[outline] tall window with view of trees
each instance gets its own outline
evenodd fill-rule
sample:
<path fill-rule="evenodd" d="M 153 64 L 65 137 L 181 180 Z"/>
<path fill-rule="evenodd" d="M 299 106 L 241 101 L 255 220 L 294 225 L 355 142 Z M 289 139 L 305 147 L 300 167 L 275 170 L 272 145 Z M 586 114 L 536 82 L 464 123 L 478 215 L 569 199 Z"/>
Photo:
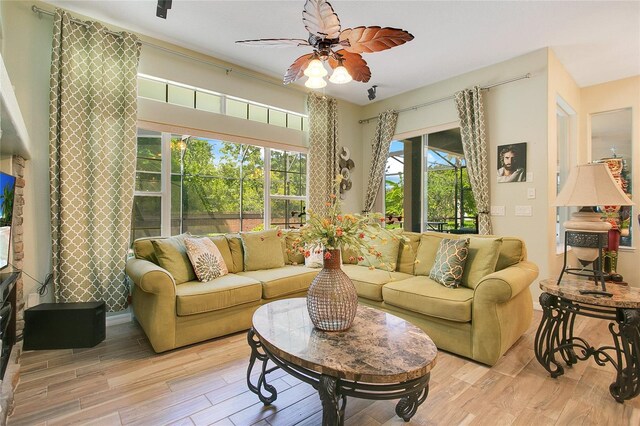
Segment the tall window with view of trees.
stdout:
<path fill-rule="evenodd" d="M 404 169 L 405 165 L 404 158 L 404 141 L 393 140 L 390 145 L 390 150 L 386 165 L 385 174 L 385 206 L 386 228 L 401 228 L 403 224 L 404 212 Z"/>
<path fill-rule="evenodd" d="M 287 227 L 299 227 L 304 221 L 304 209 L 306 197 L 306 155 L 298 152 L 285 151 L 198 137 L 176 135 L 139 130 L 136 181 L 132 225 L 132 240 L 146 236 L 173 235 L 188 231 L 195 235 L 206 235 L 263 229 L 265 223 Z"/>
<path fill-rule="evenodd" d="M 470 231 L 475 229 L 476 206 L 472 193 L 464 157 L 430 148 L 427 154 L 427 166 L 425 172 L 425 180 L 428 186 L 425 192 L 426 198 L 426 223 L 443 224 L 436 227 L 426 226 L 432 230 L 463 231 Z"/>
<path fill-rule="evenodd" d="M 469 180 L 461 141 L 459 128 L 451 129 L 391 142 L 385 175 L 385 212 L 387 228 L 402 227 L 407 230 L 440 231 L 455 233 L 477 233 L 477 220 L 476 207 Z"/>
<path fill-rule="evenodd" d="M 286 228 L 298 228 L 304 223 L 306 199 L 306 184 L 307 166 L 306 154 L 302 153 L 277 150 L 271 149 L 270 154 L 270 195 L 271 225 Z"/>
<path fill-rule="evenodd" d="M 264 169 L 263 148 L 195 137 L 173 137 L 171 141 L 171 235 L 186 232 L 201 235 L 252 230 L 264 223 Z"/>

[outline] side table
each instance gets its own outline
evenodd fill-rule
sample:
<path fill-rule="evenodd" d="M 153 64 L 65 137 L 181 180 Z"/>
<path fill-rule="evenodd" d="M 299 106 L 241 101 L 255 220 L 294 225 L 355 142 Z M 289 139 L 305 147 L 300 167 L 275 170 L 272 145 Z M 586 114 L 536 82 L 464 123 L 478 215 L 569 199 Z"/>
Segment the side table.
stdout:
<path fill-rule="evenodd" d="M 606 290 L 614 295 L 607 297 L 580 294 L 580 290 L 590 290 L 594 288 L 594 283 L 588 281 L 564 279 L 559 286 L 554 278 L 540 281 L 540 287 L 543 291 L 539 299 L 543 311 L 543 315 L 535 337 L 535 354 L 538 361 L 550 374 L 553 379 L 565 373 L 559 358 L 569 366 L 592 357 L 598 365 L 612 364 L 616 370 L 616 378 L 609 388 L 611 394 L 616 401 L 621 403 L 640 394 L 640 290 L 629 286 L 608 285 Z M 593 347 L 585 340 L 574 335 L 573 330 L 576 315 L 606 320 L 610 321 L 609 330 L 613 338 L 613 346 Z"/>

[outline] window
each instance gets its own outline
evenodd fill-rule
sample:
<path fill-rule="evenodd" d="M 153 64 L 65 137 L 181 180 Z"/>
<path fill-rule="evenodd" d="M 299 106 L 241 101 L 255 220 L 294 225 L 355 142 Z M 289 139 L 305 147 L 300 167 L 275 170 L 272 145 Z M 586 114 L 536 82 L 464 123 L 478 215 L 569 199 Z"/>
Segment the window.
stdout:
<path fill-rule="evenodd" d="M 459 127 L 428 134 L 392 141 L 386 166 L 385 179 L 385 213 L 387 227 L 401 227 L 409 231 L 441 231 L 455 233 L 477 233 L 477 216 L 475 202 L 471 189 L 465 161 Z"/>
<path fill-rule="evenodd" d="M 556 168 L 556 194 L 558 194 L 564 185 L 569 174 L 572 164 L 575 164 L 575 138 L 576 114 L 571 108 L 562 98 L 558 97 L 556 107 L 557 153 Z M 564 249 L 564 241 L 565 233 L 564 222 L 569 220 L 573 212 L 578 210 L 574 207 L 556 207 L 555 227 L 556 241 L 556 253 L 562 253 Z"/>
<path fill-rule="evenodd" d="M 298 152 L 277 150 L 204 138 L 138 130 L 137 167 L 131 240 L 145 236 L 174 235 L 186 232 L 196 235 L 205 235 L 261 229 L 265 226 L 298 227 L 303 223 L 306 201 L 306 154 Z M 268 164 L 274 165 L 269 170 Z"/>
<path fill-rule="evenodd" d="M 133 208 L 132 215 L 132 228 L 131 241 L 143 237 L 161 235 L 161 231 L 162 171 L 162 139 L 160 133 L 140 130 L 138 136 L 136 163 L 136 171 Z"/>
<path fill-rule="evenodd" d="M 424 186 L 423 197 L 424 201 L 423 220 L 423 230 L 440 231 L 446 231 L 456 233 L 477 233 L 477 215 L 475 203 L 470 184 L 458 129 L 453 129 L 424 136 Z M 445 141 L 452 144 L 447 145 Z"/>
<path fill-rule="evenodd" d="M 224 114 L 234 117 L 301 131 L 308 131 L 308 116 L 275 107 L 243 99 L 180 83 L 138 73 L 138 96 L 144 98 L 214 113 Z"/>
<path fill-rule="evenodd" d="M 385 206 L 386 228 L 402 228 L 404 215 L 404 171 L 405 167 L 404 158 L 404 142 L 395 140 L 391 142 L 389 155 L 387 160 L 385 172 Z"/>
<path fill-rule="evenodd" d="M 285 228 L 299 228 L 304 222 L 306 210 L 306 154 L 303 153 L 270 149 L 269 199 L 271 215 L 270 226 L 278 225 Z"/>

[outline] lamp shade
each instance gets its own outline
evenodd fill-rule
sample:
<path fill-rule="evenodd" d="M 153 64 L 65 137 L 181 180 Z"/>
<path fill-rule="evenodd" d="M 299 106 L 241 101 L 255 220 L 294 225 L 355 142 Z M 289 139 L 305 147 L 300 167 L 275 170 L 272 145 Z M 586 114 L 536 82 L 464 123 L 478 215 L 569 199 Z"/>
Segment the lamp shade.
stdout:
<path fill-rule="evenodd" d="M 308 65 L 304 71 L 304 75 L 308 77 L 317 77 L 317 78 L 326 76 L 328 73 L 323 64 L 319 59 L 313 59 Z"/>
<path fill-rule="evenodd" d="M 558 195 L 554 204 L 556 206 L 613 206 L 634 205 L 634 203 L 629 199 L 616 182 L 613 177 L 606 164 L 602 163 L 591 163 L 589 164 L 579 165 L 571 171 L 567 180 L 561 191 Z"/>
<path fill-rule="evenodd" d="M 351 76 L 343 65 L 339 65 L 339 66 L 335 68 L 329 80 L 331 82 L 335 84 L 344 84 L 348 83 L 353 80 Z"/>

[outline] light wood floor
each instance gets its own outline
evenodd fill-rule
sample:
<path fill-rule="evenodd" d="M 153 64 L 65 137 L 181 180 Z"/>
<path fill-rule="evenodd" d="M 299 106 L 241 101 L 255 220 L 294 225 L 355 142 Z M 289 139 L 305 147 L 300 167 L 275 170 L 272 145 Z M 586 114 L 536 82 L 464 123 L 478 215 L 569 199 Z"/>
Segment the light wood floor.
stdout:
<path fill-rule="evenodd" d="M 108 327 L 106 340 L 95 348 L 87 349 L 25 352 L 21 359 L 21 379 L 16 391 L 15 408 L 8 425 L 41 425 L 76 424 L 109 425 L 132 424 L 155 425 L 167 424 L 180 425 L 317 425 L 321 422 L 320 401 L 313 388 L 279 371 L 273 373 L 271 382 L 278 390 L 278 398 L 274 405 L 266 407 L 246 387 L 245 378 L 249 352 L 245 332 L 158 355 L 154 354 L 137 322 Z M 551 379 L 536 361 L 532 350 L 535 330 L 541 314 L 536 312 L 532 327 L 493 369 L 442 351 L 432 373 L 430 394 L 409 424 L 418 425 L 640 425 L 640 398 L 618 405 L 610 395 L 608 388 L 613 379 L 612 366 L 599 367 L 591 360 L 579 363 L 557 379 Z M 375 425 L 404 424 L 394 413 L 395 401 L 375 401 L 348 399 L 346 425 Z M 579 319 L 575 331 L 593 344 L 609 344 L 610 337 L 603 323 L 592 319 Z"/>

